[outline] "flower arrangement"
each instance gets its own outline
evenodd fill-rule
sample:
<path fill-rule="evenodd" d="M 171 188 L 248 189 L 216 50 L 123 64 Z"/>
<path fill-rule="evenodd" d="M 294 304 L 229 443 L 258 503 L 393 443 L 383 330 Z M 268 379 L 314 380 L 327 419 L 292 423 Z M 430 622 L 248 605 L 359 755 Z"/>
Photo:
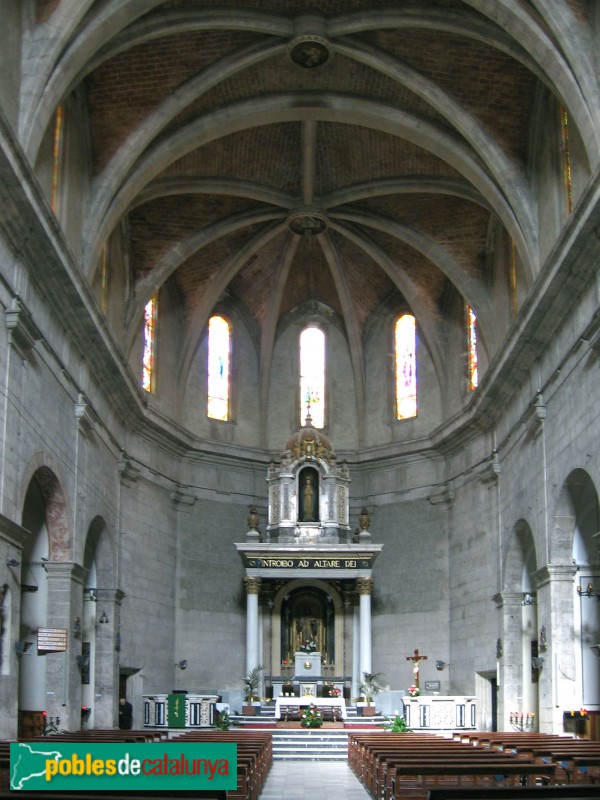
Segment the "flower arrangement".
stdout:
<path fill-rule="evenodd" d="M 410 697 L 416 697 L 420 695 L 420 689 L 414 684 L 412 684 L 412 685 L 408 687 L 408 693 Z"/>
<path fill-rule="evenodd" d="M 317 643 L 313 640 L 311 641 L 306 641 L 302 643 L 299 647 L 299 652 L 309 653 L 317 651 Z"/>
<path fill-rule="evenodd" d="M 341 695 L 341 690 L 337 687 L 332 687 L 329 691 L 329 696 L 332 697 L 340 697 Z"/>
<path fill-rule="evenodd" d="M 317 707 L 312 704 L 302 711 L 301 718 L 301 726 L 313 728 L 321 727 L 323 723 L 323 718 L 319 713 Z"/>

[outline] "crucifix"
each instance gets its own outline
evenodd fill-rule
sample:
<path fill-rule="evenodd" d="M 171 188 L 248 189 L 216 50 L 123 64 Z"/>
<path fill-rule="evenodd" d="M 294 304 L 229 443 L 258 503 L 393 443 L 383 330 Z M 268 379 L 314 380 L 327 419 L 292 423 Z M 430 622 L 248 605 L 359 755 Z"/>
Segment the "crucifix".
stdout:
<path fill-rule="evenodd" d="M 414 682 L 415 687 L 419 688 L 419 662 L 422 660 L 427 660 L 428 657 L 424 655 L 420 655 L 418 649 L 415 649 L 413 656 L 407 656 L 405 660 L 409 660 L 413 662 L 413 666 Z"/>

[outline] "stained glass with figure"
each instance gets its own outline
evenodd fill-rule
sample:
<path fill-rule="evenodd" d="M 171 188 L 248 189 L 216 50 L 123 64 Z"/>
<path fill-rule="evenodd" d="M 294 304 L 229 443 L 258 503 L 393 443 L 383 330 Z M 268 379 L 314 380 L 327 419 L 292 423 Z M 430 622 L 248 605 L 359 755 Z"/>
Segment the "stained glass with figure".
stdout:
<path fill-rule="evenodd" d="M 212 316 L 209 322 L 208 351 L 208 390 L 207 413 L 209 418 L 224 421 L 229 420 L 230 396 L 230 359 L 231 337 L 230 324 L 221 316 Z"/>
<path fill-rule="evenodd" d="M 416 416 L 417 412 L 416 344 L 416 325 L 414 316 L 406 314 L 398 318 L 395 325 L 395 365 L 396 387 L 396 415 L 398 420 L 408 419 Z"/>
<path fill-rule="evenodd" d="M 468 382 L 469 390 L 473 390 L 477 388 L 478 384 L 478 351 L 477 328 L 477 321 L 476 314 L 470 306 L 467 306 L 468 350 Z"/>
<path fill-rule="evenodd" d="M 157 299 L 155 295 L 146 304 L 144 311 L 143 340 L 142 379 L 142 385 L 143 389 L 150 392 L 154 391 L 155 385 L 155 343 L 156 327 Z"/>
<path fill-rule="evenodd" d="M 317 428 L 323 428 L 325 423 L 325 333 L 314 325 L 304 329 L 300 335 L 300 424 L 304 425 L 307 415 L 310 414 L 313 426 Z"/>

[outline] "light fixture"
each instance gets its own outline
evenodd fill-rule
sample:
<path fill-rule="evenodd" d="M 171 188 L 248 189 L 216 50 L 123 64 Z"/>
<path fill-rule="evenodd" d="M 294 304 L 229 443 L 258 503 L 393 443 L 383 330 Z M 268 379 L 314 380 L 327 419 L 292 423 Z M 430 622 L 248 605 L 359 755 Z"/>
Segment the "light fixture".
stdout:
<path fill-rule="evenodd" d="M 13 558 L 7 560 L 7 566 L 13 568 L 20 566 L 20 562 Z"/>
<path fill-rule="evenodd" d="M 73 637 L 76 639 L 80 639 L 82 634 L 82 630 L 81 621 L 80 617 L 75 617 L 73 624 Z"/>
<path fill-rule="evenodd" d="M 531 661 L 533 669 L 542 670 L 544 663 L 544 658 L 542 657 L 532 657 Z"/>
<path fill-rule="evenodd" d="M 588 598 L 595 597 L 600 601 L 600 589 L 595 589 L 591 582 L 587 584 L 586 590 L 582 588 L 581 585 L 577 586 L 577 591 L 580 596 L 587 596 Z"/>
<path fill-rule="evenodd" d="M 88 599 L 92 602 L 96 602 L 97 600 L 97 591 L 95 587 L 91 587 L 87 589 L 83 592 L 88 594 Z"/>
<path fill-rule="evenodd" d="M 19 641 L 15 643 L 15 651 L 17 656 L 20 657 L 25 654 L 28 654 L 33 644 L 32 642 L 24 641 Z"/>
<path fill-rule="evenodd" d="M 527 592 L 523 594 L 523 604 L 524 606 L 533 605 L 534 603 L 534 595 L 530 593 Z"/>
<path fill-rule="evenodd" d="M 106 624 L 110 621 L 105 611 L 103 611 L 99 619 L 99 623 L 102 624 Z"/>
<path fill-rule="evenodd" d="M 590 647 L 596 657 L 600 659 L 600 644 L 596 644 L 591 646 Z"/>
<path fill-rule="evenodd" d="M 446 666 L 449 666 L 448 663 L 440 659 L 437 659 L 435 663 L 436 669 L 439 671 L 443 671 Z"/>
<path fill-rule="evenodd" d="M 180 661 L 176 663 L 175 662 L 175 667 L 181 670 L 185 670 L 186 669 L 188 665 L 188 660 L 184 659 Z"/>

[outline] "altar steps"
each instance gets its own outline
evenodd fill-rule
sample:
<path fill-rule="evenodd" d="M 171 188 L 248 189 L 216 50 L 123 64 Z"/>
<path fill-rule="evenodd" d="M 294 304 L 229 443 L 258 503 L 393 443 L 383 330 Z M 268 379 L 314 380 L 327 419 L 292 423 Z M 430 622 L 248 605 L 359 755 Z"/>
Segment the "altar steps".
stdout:
<path fill-rule="evenodd" d="M 348 731 L 343 729 L 324 730 L 320 729 L 276 730 L 272 731 L 273 741 L 273 761 L 347 761 L 348 745 Z"/>

